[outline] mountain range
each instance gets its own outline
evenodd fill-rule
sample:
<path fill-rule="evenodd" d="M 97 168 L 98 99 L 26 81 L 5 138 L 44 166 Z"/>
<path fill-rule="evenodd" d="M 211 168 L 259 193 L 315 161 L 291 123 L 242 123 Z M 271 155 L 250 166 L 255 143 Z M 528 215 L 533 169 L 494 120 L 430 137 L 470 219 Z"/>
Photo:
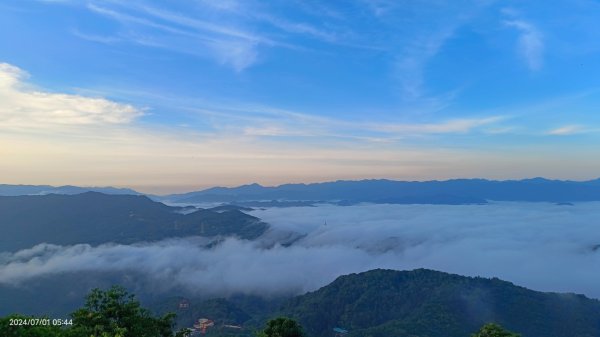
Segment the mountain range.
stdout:
<path fill-rule="evenodd" d="M 585 181 L 553 180 L 542 178 L 517 180 L 456 179 L 441 181 L 400 181 L 383 179 L 361 180 L 356 181 L 344 180 L 329 182 L 305 184 L 285 184 L 277 186 L 263 186 L 255 183 L 236 187 L 216 187 L 187 193 L 164 195 L 146 195 L 151 199 L 162 202 L 186 204 L 219 203 L 227 203 L 250 207 L 282 207 L 309 206 L 320 203 L 332 203 L 338 205 L 350 205 L 360 203 L 423 204 L 445 204 L 449 205 L 472 204 L 484 204 L 490 201 L 513 201 L 565 203 L 589 201 L 600 201 L 600 179 Z M 56 187 L 44 185 L 0 185 L 0 196 L 38 195 L 49 194 L 77 194 L 85 192 L 99 192 L 107 194 L 118 194 L 139 195 L 143 194 L 131 189 L 108 187 L 88 187 L 66 186 Z"/>
<path fill-rule="evenodd" d="M 341 181 L 307 184 L 286 184 L 273 187 L 267 187 L 256 184 L 247 185 L 231 188 L 217 187 L 195 192 L 162 196 L 162 200 L 179 203 L 225 202 L 243 204 L 252 201 L 261 201 L 266 202 L 265 206 L 282 201 L 334 202 L 340 205 L 346 205 L 364 202 L 406 204 L 483 204 L 490 201 L 563 202 L 600 201 L 600 179 L 580 182 L 574 181 L 552 180 L 541 178 L 499 181 L 480 179 L 460 179 L 441 181 L 409 181 L 379 180 Z"/>
<path fill-rule="evenodd" d="M 98 192 L 106 194 L 118 194 L 139 195 L 143 194 L 132 189 L 126 188 L 104 187 L 81 187 L 68 185 L 62 186 L 38 185 L 18 185 L 0 184 L 0 196 L 10 196 L 33 195 L 60 194 L 65 194 L 69 195 L 74 194 L 80 194 L 86 192 Z"/>

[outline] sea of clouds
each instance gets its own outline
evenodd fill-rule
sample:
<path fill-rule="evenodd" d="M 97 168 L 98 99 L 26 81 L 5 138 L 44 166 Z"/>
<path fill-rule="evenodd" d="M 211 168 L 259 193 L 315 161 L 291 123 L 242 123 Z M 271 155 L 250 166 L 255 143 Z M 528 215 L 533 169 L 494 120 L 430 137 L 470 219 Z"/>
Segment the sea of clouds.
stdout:
<path fill-rule="evenodd" d="M 201 290 L 203 294 L 219 296 L 240 293 L 264 295 L 290 295 L 318 289 L 341 275 L 378 268 L 405 270 L 419 268 L 427 268 L 470 276 L 497 277 L 535 290 L 582 293 L 600 299 L 600 204 L 594 202 L 565 206 L 543 203 L 494 203 L 486 205 L 447 206 L 443 205 L 372 205 L 269 208 L 249 212 L 271 225 L 269 232 L 254 242 L 230 238 L 211 245 L 209 239 L 199 238 L 171 239 L 158 242 L 127 245 L 107 244 L 93 247 L 89 245 L 62 246 L 43 244 L 14 253 L 0 253 L 0 284 L 11 285 L 24 284 L 37 278 L 72 272 L 100 271 L 137 273 L 166 287 L 182 287 L 192 292 Z"/>

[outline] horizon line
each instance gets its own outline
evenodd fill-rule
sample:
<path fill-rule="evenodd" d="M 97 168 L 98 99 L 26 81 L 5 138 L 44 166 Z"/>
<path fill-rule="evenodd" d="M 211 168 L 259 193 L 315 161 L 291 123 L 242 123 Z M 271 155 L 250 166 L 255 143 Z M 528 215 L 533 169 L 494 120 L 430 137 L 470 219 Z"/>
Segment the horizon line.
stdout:
<path fill-rule="evenodd" d="M 416 183 L 435 182 L 444 182 L 462 180 L 474 180 L 502 182 L 513 181 L 525 181 L 538 180 L 581 183 L 590 182 L 600 180 L 600 176 L 595 178 L 579 180 L 573 179 L 556 179 L 539 176 L 534 177 L 501 179 L 480 178 L 480 177 L 467 178 L 463 177 L 459 178 L 412 180 L 408 180 L 388 178 L 343 179 L 305 182 L 292 182 L 270 185 L 255 182 L 233 185 L 215 185 L 204 187 L 197 187 L 187 191 L 168 193 L 154 193 L 140 192 L 145 187 L 141 186 L 109 185 L 87 185 L 65 184 L 51 185 L 53 184 L 0 183 L 0 187 L 5 186 L 32 187 L 67 188 L 72 187 L 86 189 L 101 189 L 110 188 L 124 190 L 131 190 L 139 194 L 145 195 L 162 197 L 172 195 L 181 195 L 191 193 L 204 191 L 216 188 L 226 188 L 233 189 L 248 186 L 258 186 L 266 188 L 276 188 L 287 185 L 311 185 L 341 182 L 381 181 Z"/>

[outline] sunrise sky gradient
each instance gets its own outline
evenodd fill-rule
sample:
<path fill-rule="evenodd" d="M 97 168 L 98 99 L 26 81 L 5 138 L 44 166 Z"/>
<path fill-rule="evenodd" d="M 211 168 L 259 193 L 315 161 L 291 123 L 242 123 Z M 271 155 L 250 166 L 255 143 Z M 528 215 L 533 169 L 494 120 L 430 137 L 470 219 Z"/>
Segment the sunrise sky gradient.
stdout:
<path fill-rule="evenodd" d="M 498 179 L 535 177 L 582 180 L 600 177 L 600 2 L 588 0 L 538 2 L 477 0 L 467 1 L 409 1 L 375 0 L 324 1 L 185 0 L 163 1 L 135 0 L 7 0 L 0 5 L 0 183 L 27 184 L 128 186 L 144 192 L 161 193 L 186 191 L 218 185 L 229 186 L 255 182 L 267 185 L 347 179 L 380 178 L 420 180 L 476 177 Z"/>

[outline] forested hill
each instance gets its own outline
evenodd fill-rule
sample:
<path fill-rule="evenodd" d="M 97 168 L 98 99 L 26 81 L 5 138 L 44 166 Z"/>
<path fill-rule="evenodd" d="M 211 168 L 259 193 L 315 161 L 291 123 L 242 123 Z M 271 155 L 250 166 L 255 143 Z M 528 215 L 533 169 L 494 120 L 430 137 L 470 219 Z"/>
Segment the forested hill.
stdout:
<path fill-rule="evenodd" d="M 348 337 L 361 336 L 384 337 L 392 336 L 449 337 L 469 336 L 485 322 L 497 322 L 511 330 L 520 332 L 525 337 L 583 337 L 600 336 L 600 302 L 580 295 L 545 293 L 529 290 L 498 279 L 473 278 L 420 269 L 412 271 L 375 270 L 340 277 L 332 283 L 318 290 L 289 300 L 282 308 L 282 312 L 299 320 L 311 337 L 331 337 L 333 327 L 341 327 L 350 331 Z"/>
<path fill-rule="evenodd" d="M 13 251 L 31 247 L 39 243 L 68 244 L 86 243 L 92 245 L 110 242 L 129 243 L 195 235 L 208 236 L 226 235 L 249 239 L 257 238 L 268 226 L 257 218 L 244 213 L 236 209 L 220 210 L 201 209 L 188 214 L 182 214 L 181 208 L 167 206 L 143 196 L 127 195 L 109 195 L 96 192 L 87 192 L 82 194 L 72 195 L 6 196 L 0 198 L 0 251 Z"/>
<path fill-rule="evenodd" d="M 345 337 L 369 336 L 374 337 L 468 337 L 486 323 L 495 322 L 512 331 L 521 333 L 523 337 L 600 337 L 600 302 L 581 295 L 546 293 L 529 290 L 498 279 L 475 278 L 422 269 L 410 271 L 379 270 L 343 276 L 318 290 L 288 299 L 238 295 L 226 299 L 182 297 L 162 294 L 163 298 L 159 300 L 160 293 L 153 292 L 152 296 L 137 292 L 143 298 L 154 297 L 150 308 L 153 312 L 163 314 L 171 311 L 177 314 L 177 328 L 189 327 L 200 318 L 207 318 L 216 322 L 208 331 L 205 337 L 222 336 L 252 337 L 271 317 L 286 316 L 296 319 L 305 328 L 307 337 L 333 337 L 335 326 L 349 331 Z M 43 292 L 37 299 L 37 306 L 42 304 L 49 310 L 55 309 L 55 302 L 38 303 L 40 299 L 46 298 L 52 292 Z M 90 274 L 82 278 L 90 280 L 98 275 Z M 9 297 L 20 298 L 14 290 Z M 69 282 L 62 282 L 62 288 L 68 288 Z M 226 325 L 242 327 L 230 330 Z M 188 307 L 182 308 L 180 303 L 189 303 Z M 32 313 L 19 310 L 23 315 Z"/>

